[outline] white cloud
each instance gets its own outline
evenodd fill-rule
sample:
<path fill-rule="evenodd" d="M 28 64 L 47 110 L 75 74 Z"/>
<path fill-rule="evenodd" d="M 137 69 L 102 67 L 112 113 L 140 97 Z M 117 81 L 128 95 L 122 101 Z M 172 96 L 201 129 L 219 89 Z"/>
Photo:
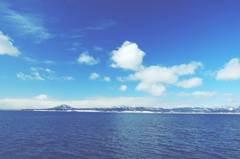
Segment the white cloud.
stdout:
<path fill-rule="evenodd" d="M 179 76 L 186 75 L 190 75 L 194 74 L 196 70 L 204 66 L 203 65 L 201 62 L 192 61 L 194 62 L 190 62 L 189 64 L 185 64 L 177 65 L 171 67 L 172 71 Z"/>
<path fill-rule="evenodd" d="M 138 85 L 137 85 L 135 90 L 149 93 L 155 96 L 160 96 L 164 94 L 168 85 L 174 85 L 174 86 L 178 85 L 184 88 L 196 87 L 202 84 L 202 80 L 199 78 L 194 78 L 187 81 L 180 81 L 179 83 L 179 78 L 183 76 L 191 75 L 195 74 L 196 70 L 197 70 L 203 66 L 201 62 L 196 62 L 194 61 L 188 64 L 184 64 L 171 66 L 166 67 L 166 66 L 153 65 L 151 66 L 143 66 L 143 60 L 145 53 L 140 49 L 136 43 L 125 41 L 119 49 L 113 50 L 111 58 L 112 62 L 113 62 L 111 66 L 115 68 L 119 68 L 127 70 L 132 70 L 134 73 L 128 76 L 128 80 L 132 80 L 139 81 Z M 121 82 L 125 79 L 122 77 L 118 77 L 117 80 Z"/>
<path fill-rule="evenodd" d="M 22 80 L 45 80 L 40 74 L 39 72 L 31 72 L 30 74 L 22 73 L 24 72 L 21 72 L 17 73 L 17 78 L 21 79 Z"/>
<path fill-rule="evenodd" d="M 199 91 L 195 91 L 195 93 L 194 91 L 192 95 L 198 97 L 211 97 L 217 94 L 215 93 L 217 92 L 213 92 Z"/>
<path fill-rule="evenodd" d="M 41 100 L 47 100 L 48 98 L 49 97 L 45 94 L 42 94 L 35 96 L 34 99 Z"/>
<path fill-rule="evenodd" d="M 177 74 L 170 68 L 158 66 L 148 66 L 150 67 L 145 67 L 145 68 L 140 70 L 140 71 L 135 72 L 134 74 L 130 76 L 130 79 L 135 80 L 143 81 L 145 83 L 159 83 L 157 82 L 165 83 L 169 84 L 177 82 L 178 78 Z"/>
<path fill-rule="evenodd" d="M 52 99 L 46 98 L 48 99 L 41 100 L 34 98 L 6 98 L 0 99 L 0 108 L 11 109 L 35 108 L 50 108 L 59 105 L 63 104 L 67 104 L 72 106 L 76 108 L 88 108 L 105 107 L 109 107 L 126 105 L 131 106 L 155 106 L 160 104 L 159 100 L 154 98 L 136 97 L 114 97 L 110 98 L 106 97 L 99 97 L 97 98 L 91 98 L 80 100 L 62 100 Z"/>
<path fill-rule="evenodd" d="M 120 91 L 126 91 L 128 89 L 127 85 L 121 85 L 119 88 Z"/>
<path fill-rule="evenodd" d="M 100 76 L 98 73 L 94 72 L 95 73 L 91 73 L 89 77 L 91 80 L 96 80 L 101 77 Z"/>
<path fill-rule="evenodd" d="M 111 80 L 112 79 L 108 76 L 105 76 L 101 77 L 101 75 L 95 72 L 94 72 L 90 74 L 89 77 L 90 80 L 97 80 L 101 78 L 102 81 L 106 82 L 110 82 Z"/>
<path fill-rule="evenodd" d="M 111 66 L 114 68 L 120 68 L 128 70 L 137 70 L 141 68 L 142 66 L 143 56 L 144 58 L 145 53 L 140 49 L 139 49 L 137 44 L 136 43 L 128 42 L 130 41 L 125 41 L 120 48 L 117 49 L 112 51 L 112 55 L 111 59 L 113 63 L 112 64 Z"/>
<path fill-rule="evenodd" d="M 234 58 L 232 59 L 227 63 L 226 63 L 224 67 L 217 72 L 216 77 L 217 80 L 240 80 L 240 59 L 238 58 Z"/>
<path fill-rule="evenodd" d="M 160 83 L 151 83 L 141 82 L 137 85 L 136 90 L 146 92 L 152 95 L 157 96 L 162 96 L 164 93 L 166 89 L 164 85 Z"/>
<path fill-rule="evenodd" d="M 201 97 L 211 97 L 216 95 L 218 93 L 211 91 L 194 91 L 196 92 L 188 93 L 181 93 L 178 95 L 182 96 L 186 96 Z"/>
<path fill-rule="evenodd" d="M 197 87 L 202 85 L 202 79 L 197 77 L 193 77 L 195 78 L 186 79 L 188 80 L 183 80 L 177 83 L 177 86 L 184 88 L 190 88 Z"/>
<path fill-rule="evenodd" d="M 51 60 L 40 60 L 33 58 L 25 56 L 24 58 L 23 56 L 23 60 L 24 60 L 30 63 L 41 64 L 54 64 L 55 62 Z"/>
<path fill-rule="evenodd" d="M 19 49 L 15 46 L 14 46 L 12 41 L 11 38 L 6 35 L 4 35 L 0 30 L 0 55 L 18 56 L 20 55 L 20 53 Z"/>
<path fill-rule="evenodd" d="M 36 80 L 40 81 L 47 80 L 68 80 L 66 81 L 74 80 L 74 77 L 70 76 L 60 76 L 56 75 L 55 71 L 52 70 L 48 68 L 35 67 L 31 67 L 29 73 L 26 73 L 20 72 L 16 74 L 17 78 L 21 79 L 22 80 Z"/>
<path fill-rule="evenodd" d="M 10 5 L 8 4 L 1 3 L 0 6 L 0 13 L 1 21 L 5 23 L 8 27 L 15 29 L 19 35 L 24 35 L 24 36 L 28 35 L 32 36 L 37 39 L 38 42 L 51 38 L 52 36 L 49 32 L 44 25 L 42 18 L 38 15 L 29 14 L 25 13 L 23 14 L 12 9 Z"/>
<path fill-rule="evenodd" d="M 141 82 L 137 85 L 136 90 L 146 92 L 151 94 L 155 96 L 162 96 L 165 91 L 166 90 L 165 85 L 176 85 L 179 79 L 179 77 L 194 74 L 198 68 L 199 69 L 202 65 L 202 64 L 198 62 L 192 62 L 188 64 L 186 64 L 176 65 L 171 67 L 157 66 L 153 66 L 145 67 L 131 75 L 129 77 L 130 80 L 135 80 Z M 191 85 L 194 86 L 193 84 L 197 84 L 193 82 L 199 82 L 199 80 L 193 79 L 194 80 L 189 82 L 188 80 L 188 85 L 191 82 Z M 186 84 L 187 83 L 185 80 L 184 84 Z"/>
<path fill-rule="evenodd" d="M 90 54 L 85 53 L 81 53 L 78 59 L 78 61 L 80 64 L 91 65 L 95 65 L 99 63 L 99 61 L 92 56 L 88 55 Z"/>
<path fill-rule="evenodd" d="M 17 73 L 17 77 L 22 80 L 40 80 L 53 79 L 52 75 L 54 74 L 54 71 L 53 71 L 48 68 L 35 67 L 31 67 L 30 69 L 30 73 L 25 73 L 21 72 Z"/>
<path fill-rule="evenodd" d="M 111 80 L 111 78 L 107 76 L 104 76 L 103 79 L 105 82 L 110 82 Z"/>

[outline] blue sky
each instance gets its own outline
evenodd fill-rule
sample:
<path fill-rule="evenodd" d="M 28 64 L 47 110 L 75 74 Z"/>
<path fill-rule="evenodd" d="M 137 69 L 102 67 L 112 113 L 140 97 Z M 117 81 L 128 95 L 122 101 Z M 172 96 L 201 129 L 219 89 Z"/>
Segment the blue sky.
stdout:
<path fill-rule="evenodd" d="M 205 106 L 209 107 L 220 106 L 236 106 L 240 104 L 239 96 L 240 84 L 240 18 L 239 1 L 179 0 L 144 0 L 137 2 L 104 0 L 100 1 L 94 0 L 87 1 L 77 0 L 63 0 L 53 1 L 30 0 L 26 2 L 21 0 L 7 1 L 2 0 L 0 4 L 0 100 L 1 108 L 20 108 L 47 107 L 65 103 L 80 107 L 113 106 L 121 105 L 140 106 L 160 106 L 164 107 L 183 106 Z"/>

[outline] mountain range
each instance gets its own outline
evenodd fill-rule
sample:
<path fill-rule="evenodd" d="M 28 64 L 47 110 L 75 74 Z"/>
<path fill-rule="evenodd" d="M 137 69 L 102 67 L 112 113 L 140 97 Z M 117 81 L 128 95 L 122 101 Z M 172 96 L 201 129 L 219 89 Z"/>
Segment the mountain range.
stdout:
<path fill-rule="evenodd" d="M 152 113 L 197 113 L 240 113 L 240 106 L 232 108 L 233 107 L 225 108 L 211 108 L 193 107 L 189 107 L 169 108 L 165 108 L 145 107 L 138 107 L 122 106 L 107 108 L 102 107 L 96 108 L 75 108 L 71 106 L 63 104 L 52 108 L 42 109 L 24 109 L 21 111 L 47 111 L 66 112 L 127 112 Z"/>

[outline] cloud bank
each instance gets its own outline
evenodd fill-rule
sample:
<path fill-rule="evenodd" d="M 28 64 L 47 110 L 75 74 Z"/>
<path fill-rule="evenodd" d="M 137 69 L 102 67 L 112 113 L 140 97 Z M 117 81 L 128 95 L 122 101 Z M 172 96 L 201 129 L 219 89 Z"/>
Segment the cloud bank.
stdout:
<path fill-rule="evenodd" d="M 38 108 L 49 108 L 63 104 L 71 105 L 76 108 L 89 108 L 123 106 L 127 106 L 134 107 L 138 106 L 151 107 L 160 107 L 164 108 L 183 107 L 194 107 L 198 106 L 205 107 L 210 107 L 233 106 L 238 106 L 239 102 L 239 97 L 234 98 L 216 94 L 216 92 L 195 92 L 191 93 L 182 93 L 179 98 L 174 97 L 170 100 L 165 99 L 156 97 L 99 97 L 82 99 L 74 100 L 62 100 L 54 99 L 49 97 L 45 94 L 38 95 L 31 98 L 0 98 L 0 109 L 22 109 L 27 108 L 31 109 Z M 195 98 L 188 98 L 193 96 Z M 187 98 L 181 98 L 186 96 Z M 231 102 L 228 101 L 231 100 Z"/>

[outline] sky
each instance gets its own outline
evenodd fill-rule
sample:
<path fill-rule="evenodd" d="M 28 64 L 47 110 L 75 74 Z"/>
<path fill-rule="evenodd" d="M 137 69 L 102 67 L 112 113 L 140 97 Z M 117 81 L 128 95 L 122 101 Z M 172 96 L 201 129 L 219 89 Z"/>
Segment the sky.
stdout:
<path fill-rule="evenodd" d="M 104 0 L 53 0 L 49 1 L 35 0 L 17 0 L 13 1 L 1 0 L 0 6 L 0 109 L 39 108 L 45 108 L 63 104 L 67 104 L 77 107 L 101 107 L 124 106 L 169 107 L 229 107 L 240 106 L 240 2 L 236 0 L 152 0 L 130 1 L 124 0 L 120 1 Z"/>

